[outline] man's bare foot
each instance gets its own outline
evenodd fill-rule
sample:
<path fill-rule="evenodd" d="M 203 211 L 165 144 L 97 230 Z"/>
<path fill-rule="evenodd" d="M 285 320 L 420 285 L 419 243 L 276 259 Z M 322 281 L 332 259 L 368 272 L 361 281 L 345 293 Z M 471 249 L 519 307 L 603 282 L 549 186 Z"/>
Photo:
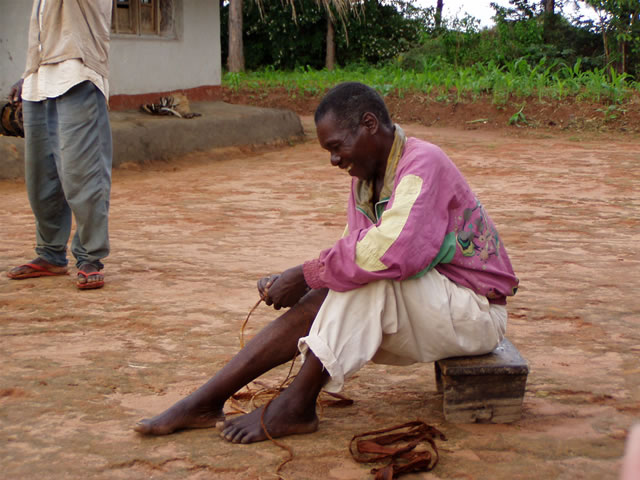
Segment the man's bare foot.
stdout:
<path fill-rule="evenodd" d="M 273 400 L 267 407 L 264 417 L 264 423 L 271 437 L 276 438 L 296 434 L 311 433 L 317 431 L 319 421 L 315 411 L 315 404 L 296 415 L 297 408 L 292 408 L 287 400 L 285 391 L 282 395 Z M 241 416 L 227 421 L 224 424 L 221 436 L 230 442 L 246 444 L 263 441 L 268 438 L 261 425 L 261 418 L 264 407 Z"/>
<path fill-rule="evenodd" d="M 79 289 L 94 289 L 104 287 L 104 276 L 98 267 L 89 263 L 85 263 L 80 266 L 77 276 L 77 282 L 76 284 Z"/>
<path fill-rule="evenodd" d="M 66 275 L 68 267 L 53 265 L 39 257 L 28 263 L 12 268 L 7 274 L 8 277 L 12 279 L 19 279 L 34 278 L 44 276 Z"/>
<path fill-rule="evenodd" d="M 224 420 L 224 414 L 222 409 L 202 409 L 201 411 L 188 405 L 187 399 L 183 399 L 162 413 L 150 419 L 144 419 L 138 422 L 134 427 L 134 431 L 147 435 L 165 435 L 173 433 L 179 430 L 201 428 L 208 428 L 215 427 L 217 423 Z"/>

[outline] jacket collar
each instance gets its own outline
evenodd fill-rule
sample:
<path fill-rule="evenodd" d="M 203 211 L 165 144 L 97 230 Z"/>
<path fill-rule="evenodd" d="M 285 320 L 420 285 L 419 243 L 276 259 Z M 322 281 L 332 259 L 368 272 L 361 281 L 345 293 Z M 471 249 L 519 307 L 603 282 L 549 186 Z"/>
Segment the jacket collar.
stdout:
<path fill-rule="evenodd" d="M 361 180 L 358 180 L 355 189 L 355 194 L 356 208 L 369 217 L 375 223 L 384 209 L 383 207 L 389 200 L 393 191 L 396 171 L 398 163 L 402 155 L 406 141 L 406 137 L 403 130 L 398 124 L 394 124 L 394 140 L 387 162 L 383 186 L 378 203 L 374 206 L 372 203 L 374 188 L 373 182 Z"/>

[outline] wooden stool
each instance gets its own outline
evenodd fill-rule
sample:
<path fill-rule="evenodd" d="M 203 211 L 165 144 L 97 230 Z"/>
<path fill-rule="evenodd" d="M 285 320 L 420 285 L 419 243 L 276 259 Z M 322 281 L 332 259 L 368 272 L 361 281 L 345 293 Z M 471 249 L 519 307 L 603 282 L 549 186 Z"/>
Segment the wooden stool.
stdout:
<path fill-rule="evenodd" d="M 511 342 L 505 338 L 491 353 L 485 355 L 447 358 L 435 362 L 436 381 L 438 392 L 443 394 L 443 412 L 446 421 L 453 423 L 509 423 L 518 420 L 521 415 L 521 410 L 529 368 L 526 361 Z"/>

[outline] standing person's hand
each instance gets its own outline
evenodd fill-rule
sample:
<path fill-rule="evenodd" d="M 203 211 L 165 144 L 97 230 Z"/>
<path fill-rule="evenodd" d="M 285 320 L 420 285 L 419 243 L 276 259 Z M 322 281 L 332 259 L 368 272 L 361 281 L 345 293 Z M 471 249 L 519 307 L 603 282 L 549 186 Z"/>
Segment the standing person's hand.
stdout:
<path fill-rule="evenodd" d="M 21 79 L 13 85 L 10 90 L 9 96 L 9 100 L 12 105 L 15 105 L 21 102 L 22 100 L 23 79 Z"/>
<path fill-rule="evenodd" d="M 272 275 L 261 279 L 258 283 L 258 289 L 266 304 L 271 305 L 277 310 L 283 307 L 290 307 L 296 304 L 307 292 L 309 288 L 305 282 L 302 265 L 300 265 L 286 270 L 279 275 Z"/>

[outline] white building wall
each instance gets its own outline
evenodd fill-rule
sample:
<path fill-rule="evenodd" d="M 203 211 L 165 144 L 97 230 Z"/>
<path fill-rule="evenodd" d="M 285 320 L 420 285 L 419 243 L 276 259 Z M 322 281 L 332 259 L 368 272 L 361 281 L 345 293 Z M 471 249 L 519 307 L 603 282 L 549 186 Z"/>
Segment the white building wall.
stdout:
<path fill-rule="evenodd" d="M 219 2 L 215 0 L 184 0 L 176 3 L 176 39 L 146 38 L 137 38 L 130 35 L 112 35 L 111 44 L 110 77 L 111 95 L 148 93 L 190 88 L 205 85 L 221 85 L 221 63 Z"/>
<path fill-rule="evenodd" d="M 150 93 L 191 88 L 206 85 L 221 85 L 221 62 L 219 2 L 214 0 L 176 0 L 176 38 L 145 37 L 112 34 L 110 60 L 110 95 Z M 0 0 L 0 104 L 6 98 L 13 83 L 20 78 L 25 67 L 28 23 L 32 5 L 31 0 Z"/>
<path fill-rule="evenodd" d="M 28 0 L 0 0 L 0 105 L 4 104 L 6 100 L 12 85 L 22 77 L 26 63 L 26 50 L 29 18 L 31 13 L 32 2 Z"/>

